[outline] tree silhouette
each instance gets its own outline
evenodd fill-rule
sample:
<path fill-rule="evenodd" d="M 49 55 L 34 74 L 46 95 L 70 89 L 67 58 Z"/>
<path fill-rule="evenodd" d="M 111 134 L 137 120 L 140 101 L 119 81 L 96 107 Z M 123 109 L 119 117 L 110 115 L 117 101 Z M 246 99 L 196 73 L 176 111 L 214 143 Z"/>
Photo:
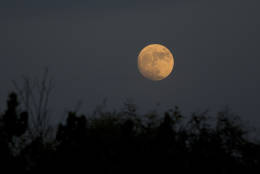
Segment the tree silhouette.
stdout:
<path fill-rule="evenodd" d="M 0 170 L 11 172 L 36 173 L 58 172 L 61 173 L 69 172 L 78 173 L 84 171 L 87 173 L 131 173 L 140 172 L 149 173 L 153 172 L 162 173 L 174 172 L 179 173 L 197 172 L 202 174 L 207 173 L 220 173 L 224 174 L 235 173 L 252 173 L 255 171 L 260 171 L 260 144 L 247 138 L 247 131 L 243 125 L 239 117 L 228 110 L 221 111 L 214 117 L 208 116 L 208 112 L 194 113 L 189 117 L 184 117 L 181 113 L 178 107 L 167 111 L 162 116 L 156 112 L 141 115 L 136 112 L 136 107 L 134 104 L 126 103 L 124 108 L 118 112 L 114 111 L 112 112 L 101 110 L 94 112 L 92 116 L 86 117 L 75 112 L 69 112 L 66 121 L 58 125 L 54 138 L 47 141 L 43 136 L 38 136 L 30 137 L 27 133 L 29 129 L 28 117 L 31 116 L 25 111 L 21 111 L 16 93 L 11 93 L 7 101 L 7 109 L 0 115 Z"/>
<path fill-rule="evenodd" d="M 11 147 L 15 145 L 17 139 L 14 138 L 19 138 L 20 136 L 24 134 L 28 127 L 28 113 L 26 112 L 19 112 L 18 110 L 18 106 L 19 104 L 17 100 L 17 96 L 15 93 L 11 93 L 9 96 L 7 103 L 7 108 L 3 115 L 1 115 L 0 120 L 0 164 L 2 165 L 2 169 L 5 170 L 9 170 L 13 171 L 12 164 L 14 161 L 12 154 L 13 152 L 11 148 Z"/>

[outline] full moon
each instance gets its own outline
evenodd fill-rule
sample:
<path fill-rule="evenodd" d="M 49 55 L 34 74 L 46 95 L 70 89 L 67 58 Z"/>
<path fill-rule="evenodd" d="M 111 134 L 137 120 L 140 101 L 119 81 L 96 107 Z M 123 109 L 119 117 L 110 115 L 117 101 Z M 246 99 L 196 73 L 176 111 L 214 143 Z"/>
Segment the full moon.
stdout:
<path fill-rule="evenodd" d="M 142 49 L 138 57 L 138 68 L 141 74 L 148 79 L 156 81 L 164 79 L 169 76 L 173 69 L 174 63 L 174 58 L 172 54 L 169 49 L 164 46 L 160 44 L 150 44 Z"/>

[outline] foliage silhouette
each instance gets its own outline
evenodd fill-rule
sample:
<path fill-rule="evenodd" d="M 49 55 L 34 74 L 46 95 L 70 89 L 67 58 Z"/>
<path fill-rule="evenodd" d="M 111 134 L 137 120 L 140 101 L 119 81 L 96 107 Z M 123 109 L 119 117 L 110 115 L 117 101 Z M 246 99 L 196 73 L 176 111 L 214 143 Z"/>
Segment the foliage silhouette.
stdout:
<path fill-rule="evenodd" d="M 65 172 L 108 173 L 131 173 L 142 172 L 149 173 L 153 172 L 162 173 L 174 172 L 191 173 L 191 172 L 224 174 L 229 173 L 252 173 L 255 171 L 260 171 L 260 146 L 257 142 L 251 141 L 247 137 L 247 131 L 237 116 L 226 110 L 217 113 L 214 123 L 209 116 L 207 112 L 199 113 L 194 113 L 189 117 L 184 117 L 181 113 L 178 107 L 167 111 L 161 116 L 155 112 L 144 115 L 137 114 L 135 105 L 127 103 L 125 108 L 120 112 L 106 112 L 102 110 L 97 112 L 91 117 L 79 116 L 74 112 L 69 112 L 65 123 L 58 125 L 55 138 L 47 141 L 42 135 L 29 137 L 27 133 L 29 131 L 28 112 L 24 111 L 20 111 L 16 93 L 11 93 L 8 98 L 6 111 L 0 115 L 0 168 L 7 173 L 13 172 L 36 173 L 57 172 L 61 173 Z"/>
<path fill-rule="evenodd" d="M 12 157 L 12 155 L 16 141 L 16 138 L 18 138 L 25 133 L 25 132 L 28 127 L 28 113 L 26 112 L 18 112 L 18 106 L 19 104 L 17 100 L 17 96 L 15 93 L 11 93 L 9 96 L 7 103 L 7 109 L 0 117 L 0 162 L 2 170 L 9 170 L 13 171 L 14 169 L 15 168 L 11 167 L 15 161 Z"/>

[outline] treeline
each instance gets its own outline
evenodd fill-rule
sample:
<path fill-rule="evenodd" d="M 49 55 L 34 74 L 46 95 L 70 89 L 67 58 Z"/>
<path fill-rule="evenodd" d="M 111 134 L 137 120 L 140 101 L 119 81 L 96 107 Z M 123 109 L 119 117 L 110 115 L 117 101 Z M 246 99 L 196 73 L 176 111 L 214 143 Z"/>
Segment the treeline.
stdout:
<path fill-rule="evenodd" d="M 247 138 L 248 132 L 244 127 L 239 117 L 226 110 L 217 113 L 215 117 L 209 117 L 207 112 L 201 113 L 194 113 L 187 117 L 183 116 L 177 107 L 171 110 L 166 111 L 163 116 L 155 112 L 142 115 L 137 115 L 135 106 L 127 103 L 124 110 L 117 112 L 107 112 L 100 110 L 96 112 L 93 116 L 87 117 L 83 115 L 78 115 L 74 112 L 69 112 L 65 122 L 60 124 L 52 133 L 52 137 L 47 135 L 51 132 L 40 132 L 32 125 L 29 112 L 21 110 L 19 106 L 18 98 L 15 93 L 11 93 L 8 98 L 6 110 L 0 116 L 0 173 L 10 173 L 14 172 L 31 173 L 62 172 L 75 173 L 111 173 L 115 174 L 136 173 L 142 172 L 147 173 L 155 172 L 160 173 L 189 173 L 193 172 L 217 174 L 244 173 L 254 173 L 260 169 L 260 146 L 258 143 L 251 141 Z"/>

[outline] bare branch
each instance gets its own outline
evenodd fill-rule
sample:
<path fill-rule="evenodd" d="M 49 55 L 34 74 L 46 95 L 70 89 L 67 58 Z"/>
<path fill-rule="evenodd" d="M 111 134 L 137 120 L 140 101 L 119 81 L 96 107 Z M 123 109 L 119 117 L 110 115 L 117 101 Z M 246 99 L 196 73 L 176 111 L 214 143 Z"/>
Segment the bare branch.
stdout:
<path fill-rule="evenodd" d="M 54 88 L 53 82 L 54 81 L 50 78 L 48 69 L 46 68 L 41 78 L 34 78 L 34 79 L 24 76 L 22 77 L 22 81 L 20 85 L 15 81 L 13 81 L 13 85 L 15 89 L 21 100 L 21 103 L 25 110 L 27 110 L 30 116 L 31 128 L 32 129 L 31 134 L 37 134 L 33 136 L 45 136 L 47 135 L 49 130 L 50 130 L 49 125 L 49 102 L 50 96 Z"/>

